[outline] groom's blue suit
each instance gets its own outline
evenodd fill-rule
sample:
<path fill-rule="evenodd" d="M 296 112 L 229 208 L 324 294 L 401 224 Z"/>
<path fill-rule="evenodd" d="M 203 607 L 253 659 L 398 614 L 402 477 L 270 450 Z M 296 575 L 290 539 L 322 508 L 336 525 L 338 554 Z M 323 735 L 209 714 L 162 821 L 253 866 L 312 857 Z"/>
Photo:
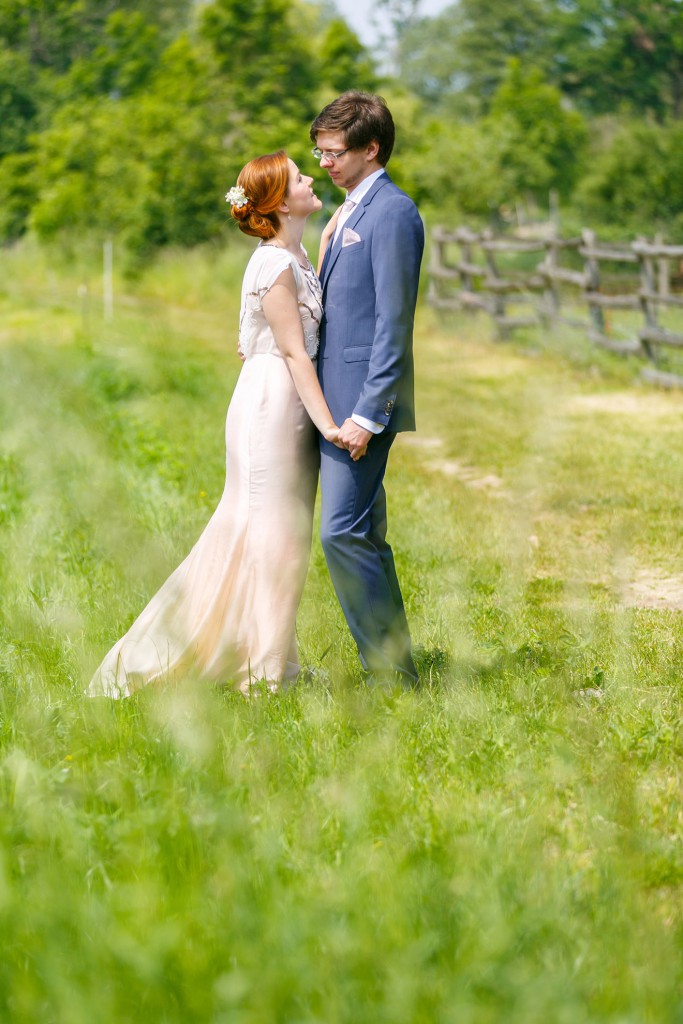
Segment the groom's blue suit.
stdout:
<path fill-rule="evenodd" d="M 372 673 L 398 672 L 409 679 L 418 678 L 410 651 L 410 637 L 392 552 L 386 540 L 386 502 L 383 480 L 390 448 L 398 431 L 415 429 L 414 403 L 413 324 L 424 238 L 423 226 L 413 201 L 395 186 L 385 171 L 346 219 L 337 239 L 329 244 L 321 270 L 324 309 L 318 363 L 320 385 L 336 424 L 355 414 L 385 427 L 370 439 L 366 455 L 354 462 L 347 451 L 321 439 L 322 542 L 333 584 L 357 646 L 363 666 Z"/>

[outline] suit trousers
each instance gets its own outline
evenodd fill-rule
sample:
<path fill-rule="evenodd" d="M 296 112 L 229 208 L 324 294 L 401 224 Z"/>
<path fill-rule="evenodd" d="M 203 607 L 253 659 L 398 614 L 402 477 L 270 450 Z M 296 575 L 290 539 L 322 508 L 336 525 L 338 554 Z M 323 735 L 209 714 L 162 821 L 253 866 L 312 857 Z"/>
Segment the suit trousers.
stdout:
<path fill-rule="evenodd" d="M 417 673 L 412 657 L 409 630 L 391 548 L 386 539 L 387 520 L 385 491 L 383 484 L 389 452 L 396 434 L 385 430 L 371 439 L 365 455 L 355 463 L 347 452 L 321 438 L 321 539 L 331 578 L 340 604 L 357 646 L 362 666 L 373 675 L 381 677 L 397 673 L 408 683 L 417 681 Z"/>

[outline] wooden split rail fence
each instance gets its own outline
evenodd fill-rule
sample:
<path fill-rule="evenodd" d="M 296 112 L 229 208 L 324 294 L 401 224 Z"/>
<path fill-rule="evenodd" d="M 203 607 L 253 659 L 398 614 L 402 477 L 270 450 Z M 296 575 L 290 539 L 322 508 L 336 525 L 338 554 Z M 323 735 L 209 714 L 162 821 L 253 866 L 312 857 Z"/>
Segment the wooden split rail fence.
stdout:
<path fill-rule="evenodd" d="M 683 356 L 683 315 L 680 331 L 661 324 L 663 312 L 683 305 L 683 295 L 673 292 L 671 268 L 674 262 L 678 271 L 683 265 L 683 245 L 675 246 L 641 238 L 631 243 L 613 244 L 598 241 L 593 231 L 584 230 L 580 237 L 564 239 L 556 236 L 541 238 L 496 237 L 489 231 L 477 233 L 461 227 L 453 231 L 440 227 L 433 229 L 428 302 L 437 309 L 458 310 L 483 310 L 493 318 L 502 337 L 517 328 L 539 325 L 548 328 L 560 323 L 585 330 L 592 343 L 618 353 L 641 356 L 647 363 L 642 376 L 663 386 L 683 386 L 683 364 L 675 373 L 661 365 L 671 366 L 674 350 Z M 605 315 L 607 310 L 631 311 L 639 323 L 628 326 L 612 324 Z M 501 266 L 501 258 L 507 262 L 529 261 L 536 252 L 541 259 L 528 270 Z M 566 265 L 568 258 L 575 264 L 572 268 Z"/>

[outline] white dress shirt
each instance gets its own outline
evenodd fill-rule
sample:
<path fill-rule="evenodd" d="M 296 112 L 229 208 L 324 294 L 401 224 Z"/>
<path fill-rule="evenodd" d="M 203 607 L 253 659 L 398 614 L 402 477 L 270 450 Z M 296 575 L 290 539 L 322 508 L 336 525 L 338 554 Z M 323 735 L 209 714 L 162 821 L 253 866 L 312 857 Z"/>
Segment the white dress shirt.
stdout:
<path fill-rule="evenodd" d="M 346 199 L 339 216 L 333 240 L 335 242 L 344 223 L 348 218 L 353 210 L 367 193 L 376 180 L 384 173 L 384 168 L 380 168 L 361 181 L 354 189 L 347 193 Z M 354 205 L 344 208 L 348 202 Z"/>

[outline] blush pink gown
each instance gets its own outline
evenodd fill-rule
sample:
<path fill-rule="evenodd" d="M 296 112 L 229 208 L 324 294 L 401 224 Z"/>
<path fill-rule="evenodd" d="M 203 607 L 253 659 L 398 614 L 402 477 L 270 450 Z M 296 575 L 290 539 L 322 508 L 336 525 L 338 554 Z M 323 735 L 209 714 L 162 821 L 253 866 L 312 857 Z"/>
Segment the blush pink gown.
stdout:
<path fill-rule="evenodd" d="M 304 408 L 263 313 L 262 299 L 285 268 L 291 266 L 295 275 L 306 350 L 312 360 L 316 357 L 322 311 L 320 285 L 311 265 L 305 271 L 288 251 L 262 242 L 249 261 L 243 280 L 239 339 L 244 362 L 228 409 L 226 425 L 226 480 L 221 502 L 191 552 L 155 595 L 124 636 L 110 650 L 90 681 L 87 693 L 92 696 L 124 697 L 151 683 L 180 680 L 189 673 L 223 685 L 236 685 L 247 694 L 254 683 L 266 682 L 271 690 L 300 671 L 295 636 L 296 615 L 308 567 L 318 466 L 316 431 Z"/>

